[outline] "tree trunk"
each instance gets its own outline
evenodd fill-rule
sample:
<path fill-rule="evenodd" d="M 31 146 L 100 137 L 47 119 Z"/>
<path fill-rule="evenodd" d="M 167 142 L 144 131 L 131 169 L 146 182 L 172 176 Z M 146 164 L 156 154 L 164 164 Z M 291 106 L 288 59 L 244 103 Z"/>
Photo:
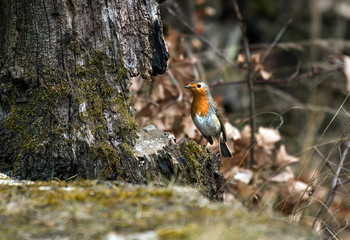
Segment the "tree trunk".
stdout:
<path fill-rule="evenodd" d="M 0 0 L 0 171 L 10 172 L 15 176 L 24 179 L 41 179 L 46 180 L 54 178 L 67 179 L 77 176 L 84 178 L 119 179 L 135 183 L 143 183 L 153 179 L 172 178 L 176 171 L 187 172 L 183 176 L 188 176 L 189 183 L 199 183 L 207 185 L 206 189 L 202 191 L 212 198 L 217 198 L 222 178 L 218 170 L 219 166 L 210 154 L 206 153 L 198 158 L 198 152 L 192 153 L 188 151 L 190 144 L 185 143 L 174 152 L 179 155 L 184 154 L 191 159 L 191 165 L 185 164 L 176 165 L 181 157 L 173 157 L 170 150 L 148 155 L 136 156 L 134 146 L 139 130 L 134 121 L 134 109 L 129 90 L 132 77 L 139 75 L 150 80 L 151 75 L 162 74 L 166 70 L 169 57 L 162 34 L 162 25 L 159 17 L 158 2 L 154 0 L 94 0 L 54 0 L 50 1 L 28 0 Z M 207 164 L 204 170 L 197 170 L 199 160 Z M 208 188 L 206 173 L 211 175 L 213 185 Z M 209 171 L 213 166 L 216 171 Z"/>
<path fill-rule="evenodd" d="M 162 73 L 166 70 L 168 56 L 162 35 L 161 23 L 159 19 L 158 3 L 156 1 L 126 0 L 105 1 L 75 0 L 32 1 L 24 0 L 15 1 L 9 0 L 0 0 L 1 13 L 0 34 L 0 70 L 1 92 L 0 117 L 0 133 L 2 168 L 7 170 L 12 168 L 18 177 L 33 179 L 46 179 L 52 177 L 68 178 L 76 174 L 88 178 L 116 178 L 129 176 L 128 168 L 136 158 L 132 157 L 129 153 L 136 135 L 137 127 L 133 120 L 134 112 L 128 89 L 131 77 L 141 74 L 145 79 L 155 74 Z M 137 182 L 140 176 L 134 175 L 129 177 Z"/>

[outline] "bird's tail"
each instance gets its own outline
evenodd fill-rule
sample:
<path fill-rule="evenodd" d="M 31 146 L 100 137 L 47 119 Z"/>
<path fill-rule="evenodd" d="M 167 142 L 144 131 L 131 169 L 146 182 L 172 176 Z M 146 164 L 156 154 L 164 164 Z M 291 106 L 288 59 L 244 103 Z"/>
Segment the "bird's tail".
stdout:
<path fill-rule="evenodd" d="M 219 141 L 220 150 L 222 158 L 223 157 L 232 157 L 232 155 L 225 142 L 223 141 Z"/>

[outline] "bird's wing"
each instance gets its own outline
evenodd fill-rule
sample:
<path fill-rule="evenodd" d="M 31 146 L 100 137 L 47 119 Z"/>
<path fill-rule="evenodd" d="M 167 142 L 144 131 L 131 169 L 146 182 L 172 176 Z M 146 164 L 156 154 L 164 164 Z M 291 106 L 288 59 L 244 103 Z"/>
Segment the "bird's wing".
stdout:
<path fill-rule="evenodd" d="M 211 136 L 204 136 L 208 142 L 212 145 L 213 144 L 213 140 Z"/>
<path fill-rule="evenodd" d="M 214 101 L 213 107 L 215 111 L 216 115 L 218 118 L 220 122 L 221 128 L 223 135 L 224 140 L 226 143 L 226 132 L 223 120 L 223 118 L 219 109 L 219 108 L 215 102 Z"/>

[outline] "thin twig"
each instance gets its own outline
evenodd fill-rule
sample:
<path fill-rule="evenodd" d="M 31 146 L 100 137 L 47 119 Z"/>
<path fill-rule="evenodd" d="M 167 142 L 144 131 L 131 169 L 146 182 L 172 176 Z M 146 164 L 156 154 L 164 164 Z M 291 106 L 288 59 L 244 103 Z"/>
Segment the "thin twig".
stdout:
<path fill-rule="evenodd" d="M 316 225 L 316 224 L 320 219 L 320 217 L 324 212 L 327 206 L 327 208 L 332 203 L 336 190 L 339 185 L 338 182 L 339 182 L 339 178 L 340 172 L 342 168 L 346 157 L 350 148 L 350 141 L 347 141 L 345 148 L 342 154 L 337 168 L 336 173 L 333 179 L 332 184 L 329 191 L 328 192 L 323 204 L 322 204 L 321 208 L 318 213 L 313 223 L 311 228 L 314 229 L 314 228 Z"/>
<path fill-rule="evenodd" d="M 166 6 L 166 10 L 174 17 L 179 21 L 188 29 L 194 34 L 196 35 L 196 37 L 206 44 L 220 57 L 232 66 L 238 69 L 238 65 L 234 62 L 229 59 L 224 55 L 213 45 L 205 38 L 197 33 L 193 27 L 192 27 L 175 13 L 173 9 L 172 9 L 168 6 Z"/>
<path fill-rule="evenodd" d="M 264 53 L 260 60 L 260 64 L 263 64 L 266 59 L 270 53 L 271 51 L 276 45 L 285 31 L 288 26 L 292 23 L 292 18 L 290 17 L 287 22 L 286 22 L 278 33 L 273 41 L 269 46 L 268 48 Z"/>
<path fill-rule="evenodd" d="M 327 159 L 320 151 L 317 147 L 318 146 L 314 146 L 314 150 L 319 154 L 324 161 L 327 167 L 331 170 L 333 174 L 337 174 L 336 173 L 330 164 L 330 163 Z"/>
<path fill-rule="evenodd" d="M 321 75 L 323 75 L 336 72 L 343 72 L 343 68 L 338 67 L 327 70 L 321 71 L 316 71 L 312 70 L 312 71 L 300 74 L 297 74 L 293 73 L 290 77 L 286 78 L 279 78 L 267 80 L 261 79 L 257 79 L 252 82 L 255 84 L 282 84 L 289 83 L 290 81 L 303 79 Z M 210 85 L 210 87 L 224 86 L 229 85 L 243 84 L 246 83 L 246 79 L 241 81 L 220 82 L 218 82 Z"/>
<path fill-rule="evenodd" d="M 258 83 L 262 83 L 260 84 L 267 83 L 287 83 L 293 80 L 297 80 L 307 78 L 314 77 L 314 76 L 326 74 L 336 72 L 342 72 L 343 70 L 343 68 L 336 67 L 328 70 L 320 71 L 310 70 L 312 71 L 308 72 L 294 76 L 292 76 L 288 78 L 284 78 L 267 80 L 260 79 L 255 82 Z"/>
<path fill-rule="evenodd" d="M 175 78 L 170 69 L 168 69 L 167 72 L 171 80 L 172 79 L 174 81 L 177 88 L 179 92 L 179 94 L 177 100 L 179 103 L 182 100 L 183 96 L 183 92 L 177 79 Z"/>
<path fill-rule="evenodd" d="M 317 142 L 314 146 L 320 146 L 325 145 L 322 143 L 321 145 L 321 141 L 332 123 L 333 123 L 350 96 L 350 92 L 345 98 L 338 109 L 336 113 L 335 113 L 330 121 L 323 131 Z M 326 162 L 330 157 L 333 151 L 333 147 L 332 149 L 329 153 L 327 158 L 313 174 L 311 178 L 311 183 L 315 182 L 317 177 L 316 177 L 320 172 L 322 168 Z M 338 141 L 339 142 L 349 141 L 347 137 L 342 136 L 335 141 L 335 145 L 338 145 Z M 321 185 L 324 180 L 320 179 L 313 187 L 314 191 L 316 191 Z M 310 195 L 306 202 L 303 204 L 305 205 L 309 203 L 312 195 Z M 302 171 L 301 170 L 299 176 L 296 176 L 298 180 L 301 176 Z M 315 150 L 314 148 L 310 155 L 311 156 L 312 156 Z M 305 190 L 303 194 L 301 197 L 305 194 Z M 310 159 L 306 160 L 307 162 L 311 159 L 309 158 Z M 294 211 L 294 214 L 296 214 L 296 211 Z M 312 227 L 314 227 L 315 223 L 314 223 Z M 346 132 L 345 130 L 344 133 Z M 302 215 L 304 214 L 303 212 Z M 302 219 L 301 217 L 300 220 Z"/>
<path fill-rule="evenodd" d="M 346 179 L 348 180 L 345 180 L 342 182 L 337 185 L 344 185 L 350 183 L 350 179 Z"/>
<path fill-rule="evenodd" d="M 233 0 L 233 2 L 236 14 L 242 34 L 244 47 L 245 51 L 247 68 L 247 82 L 249 94 L 250 102 L 250 113 L 251 119 L 250 123 L 251 133 L 251 137 L 250 142 L 251 140 L 250 151 L 250 165 L 253 166 L 255 165 L 254 155 L 255 137 L 255 118 L 252 116 L 255 116 L 255 96 L 253 86 L 253 81 L 254 73 L 252 68 L 251 70 L 251 59 L 249 46 L 249 42 L 246 34 L 243 17 L 242 16 L 237 3 L 236 0 Z"/>

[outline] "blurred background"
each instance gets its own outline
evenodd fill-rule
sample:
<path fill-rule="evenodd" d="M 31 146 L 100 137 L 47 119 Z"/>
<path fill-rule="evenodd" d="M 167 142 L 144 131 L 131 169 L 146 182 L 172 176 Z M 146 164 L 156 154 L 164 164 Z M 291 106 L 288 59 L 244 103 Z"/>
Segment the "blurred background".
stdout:
<path fill-rule="evenodd" d="M 236 0 L 242 15 L 247 38 L 249 42 L 253 66 L 257 72 L 254 79 L 256 136 L 258 141 L 255 152 L 259 170 L 249 168 L 247 153 L 249 148 L 249 110 L 250 102 L 246 79 L 245 50 L 243 46 L 243 38 L 232 0 L 168 0 L 160 5 L 165 38 L 170 56 L 169 69 L 165 75 L 154 77 L 151 84 L 141 78 L 135 78 L 132 87 L 136 111 L 136 119 L 141 128 L 152 123 L 159 129 L 174 133 L 178 142 L 185 137 L 193 139 L 202 145 L 206 143 L 194 126 L 190 116 L 191 93 L 183 87 L 194 80 L 206 81 L 210 86 L 213 97 L 221 108 L 226 120 L 229 142 L 229 146 L 235 153 L 233 159 L 223 159 L 223 170 L 227 183 L 224 190 L 235 198 L 247 199 L 251 196 L 259 196 L 262 200 L 275 202 L 272 208 L 277 209 L 299 220 L 304 217 L 307 226 L 311 226 L 315 219 L 322 204 L 337 214 L 322 220 L 335 229 L 339 229 L 347 225 L 349 204 L 348 181 L 350 177 L 349 154 L 346 154 L 346 144 L 349 140 L 350 108 L 349 91 L 350 81 L 347 76 L 348 67 L 346 59 L 350 52 L 350 0 Z M 302 184 L 297 196 L 294 188 L 287 192 L 288 200 L 276 192 L 274 200 L 267 199 L 266 192 L 272 192 L 272 187 L 264 190 L 267 181 L 274 182 L 268 176 L 276 176 L 281 173 L 290 173 L 289 177 L 275 180 L 279 184 Z M 327 194 L 331 189 L 334 178 L 343 183 L 336 186 L 334 200 L 328 205 L 324 202 Z M 232 181 L 236 173 L 243 170 L 250 172 L 252 177 L 245 180 Z M 302 199 L 311 209 L 309 213 L 295 211 L 295 207 L 301 205 Z M 218 150 L 217 143 L 209 147 L 215 154 Z M 268 54 L 264 55 L 274 41 L 276 44 Z M 336 174 L 341 160 L 343 160 L 340 173 Z M 293 203 L 288 202 L 294 193 L 296 199 Z M 244 187 L 240 189 L 240 182 L 245 182 Z M 349 237 L 344 229 L 341 234 Z M 309 191 L 309 197 L 303 194 Z M 290 208 L 283 210 L 290 203 Z M 280 203 L 284 201 L 282 208 Z"/>

